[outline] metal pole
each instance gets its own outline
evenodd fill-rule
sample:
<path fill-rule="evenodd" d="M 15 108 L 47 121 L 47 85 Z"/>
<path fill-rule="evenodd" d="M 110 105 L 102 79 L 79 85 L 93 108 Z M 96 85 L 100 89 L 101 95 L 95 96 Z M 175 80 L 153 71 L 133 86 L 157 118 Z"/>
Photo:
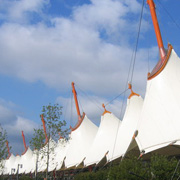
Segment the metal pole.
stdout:
<path fill-rule="evenodd" d="M 149 5 L 150 9 L 150 11 L 153 23 L 156 36 L 159 48 L 160 56 L 161 56 L 161 60 L 163 61 L 165 56 L 166 56 L 166 53 L 165 52 L 163 43 L 160 30 L 156 14 L 155 5 L 153 0 L 147 0 L 147 4 Z"/>
<path fill-rule="evenodd" d="M 76 108 L 79 122 L 80 120 L 81 122 L 81 116 L 78 102 L 77 98 L 77 94 L 75 89 L 74 82 L 72 82 L 72 90 L 74 97 Z"/>
<path fill-rule="evenodd" d="M 17 180 L 19 180 L 19 175 L 18 177 L 19 171 L 19 165 L 18 163 L 17 174 Z"/>

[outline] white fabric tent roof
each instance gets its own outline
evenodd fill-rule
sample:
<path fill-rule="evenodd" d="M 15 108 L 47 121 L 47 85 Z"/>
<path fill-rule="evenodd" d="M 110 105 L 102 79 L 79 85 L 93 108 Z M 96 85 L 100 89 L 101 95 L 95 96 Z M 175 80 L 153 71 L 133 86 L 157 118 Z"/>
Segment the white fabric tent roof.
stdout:
<path fill-rule="evenodd" d="M 16 170 L 15 163 L 16 158 L 12 153 L 10 157 L 9 158 L 9 159 L 4 160 L 4 165 L 5 165 L 4 169 L 3 174 L 11 174 L 11 168 L 15 168 Z"/>
<path fill-rule="evenodd" d="M 55 149 L 57 145 L 57 143 L 53 140 L 51 138 L 50 142 L 50 146 L 51 150 L 50 148 L 49 159 L 49 164 L 48 171 L 50 172 L 54 170 L 55 170 L 56 166 L 55 155 Z"/>
<path fill-rule="evenodd" d="M 107 155 L 104 155 L 108 152 L 107 156 L 110 157 L 112 156 L 113 148 L 114 148 L 115 140 L 118 130 L 119 125 L 120 127 L 121 122 L 116 116 L 111 113 L 105 113 L 105 114 L 101 116 L 101 120 L 99 128 L 96 136 L 92 145 L 90 149 L 87 153 L 86 155 L 86 159 L 84 161 L 85 166 L 86 166 L 98 163 L 99 162 Z"/>
<path fill-rule="evenodd" d="M 69 146 L 69 142 L 67 142 L 63 139 L 59 139 L 59 140 L 55 149 L 55 153 L 56 157 L 55 156 L 56 164 L 56 170 L 60 170 L 63 164 L 66 153 Z"/>
<path fill-rule="evenodd" d="M 14 162 L 13 167 L 10 167 L 15 169 L 15 172 L 12 174 L 16 174 L 18 169 L 18 164 L 20 164 L 21 156 L 20 155 L 16 155 L 15 157 L 15 161 Z M 12 166 L 12 165 L 11 164 L 11 166 Z"/>
<path fill-rule="evenodd" d="M 34 166 L 33 164 L 31 171 L 30 169 L 30 173 L 34 173 L 36 169 L 36 165 L 38 156 L 37 157 L 38 151 L 39 150 L 33 150 L 32 153 L 33 153 L 32 158 L 33 163 L 34 161 Z"/>
<path fill-rule="evenodd" d="M 166 65 L 162 71 L 158 75 L 147 82 L 147 88 L 141 115 L 140 119 L 138 123 L 138 135 L 136 139 L 140 150 L 146 153 L 153 151 L 166 146 L 176 141 L 175 145 L 176 144 L 180 145 L 180 133 L 179 129 L 180 125 L 180 95 L 179 91 L 180 87 L 180 59 L 172 48 L 169 59 Z"/>
<path fill-rule="evenodd" d="M 40 172 L 44 172 L 46 170 L 47 166 L 47 159 L 48 145 L 49 142 L 49 162 L 48 171 L 51 171 L 55 169 L 53 169 L 54 167 L 54 162 L 55 164 L 54 158 L 55 154 L 54 156 L 54 148 L 56 147 L 56 143 L 51 137 L 49 141 L 44 147 L 41 148 L 39 152 L 38 165 L 37 171 Z"/>
<path fill-rule="evenodd" d="M 131 143 L 132 143 L 134 139 L 133 135 L 134 136 L 140 116 L 143 104 L 143 100 L 141 96 L 134 95 L 129 99 L 127 99 L 127 105 L 123 120 L 120 127 L 119 128 L 116 142 L 114 152 L 111 158 L 109 159 L 112 160 L 118 158 L 125 155 L 125 153 L 133 147 L 131 147 Z"/>
<path fill-rule="evenodd" d="M 81 163 L 83 160 L 89 149 L 92 145 L 94 139 L 96 135 L 98 129 L 96 125 L 89 120 L 86 115 L 85 115 L 83 120 L 81 124 L 76 130 L 72 131 L 70 135 L 69 146 L 66 154 L 65 165 L 67 168 L 75 166 Z"/>
<path fill-rule="evenodd" d="M 21 155 L 20 162 L 20 164 L 24 165 L 22 166 L 23 167 L 19 169 L 19 173 L 21 174 L 22 173 L 30 173 L 33 168 L 34 165 L 35 167 L 35 162 L 32 160 L 34 160 L 33 158 L 33 154 L 32 150 L 28 147 L 27 152 L 26 150 L 25 154 Z"/>

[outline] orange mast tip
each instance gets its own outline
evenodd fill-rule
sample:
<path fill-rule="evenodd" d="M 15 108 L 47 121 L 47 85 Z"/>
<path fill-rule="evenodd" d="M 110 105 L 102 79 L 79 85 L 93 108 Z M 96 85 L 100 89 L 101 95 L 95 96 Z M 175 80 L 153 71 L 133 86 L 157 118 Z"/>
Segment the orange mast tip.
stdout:
<path fill-rule="evenodd" d="M 25 154 L 28 148 L 26 145 L 25 136 L 24 137 L 24 132 L 22 130 L 22 135 L 24 147 L 25 149 L 23 153 L 21 154 L 24 155 Z"/>
<path fill-rule="evenodd" d="M 131 83 L 128 83 L 128 87 L 131 91 L 131 93 L 128 98 L 129 100 L 132 96 L 137 95 L 135 96 L 140 96 L 140 95 L 136 93 L 132 90 L 132 87 Z"/>
<path fill-rule="evenodd" d="M 27 149 L 27 148 L 25 140 L 24 132 L 22 131 L 23 145 L 24 143 L 25 152 Z"/>
<path fill-rule="evenodd" d="M 74 128 L 73 128 L 70 126 L 71 131 L 73 131 L 77 129 L 81 124 L 82 123 L 85 116 L 85 115 L 84 111 L 82 116 L 81 116 L 78 102 L 77 98 L 77 94 L 75 89 L 74 82 L 70 83 L 72 84 L 72 90 L 74 97 L 76 108 L 78 117 L 78 121 Z"/>
<path fill-rule="evenodd" d="M 111 112 L 106 110 L 104 103 L 103 102 L 102 106 L 104 109 L 104 111 L 102 115 L 103 115 L 107 113 L 111 113 Z"/>
<path fill-rule="evenodd" d="M 132 86 L 131 83 L 128 83 L 128 89 L 132 90 Z"/>
<path fill-rule="evenodd" d="M 9 147 L 9 143 L 10 142 L 6 141 L 7 151 L 8 149 L 8 156 L 7 158 L 8 160 L 11 155 Z"/>
<path fill-rule="evenodd" d="M 166 55 L 162 39 L 160 30 L 156 14 L 155 8 L 155 4 L 153 0 L 147 0 L 147 3 L 149 6 L 152 19 L 155 32 L 158 45 L 161 59 L 163 61 Z"/>
<path fill-rule="evenodd" d="M 48 140 L 46 129 L 44 118 L 42 113 L 41 115 L 41 118 L 43 125 L 45 136 L 46 141 L 45 144 L 49 141 Z"/>
<path fill-rule="evenodd" d="M 103 102 L 102 106 L 105 110 L 105 106 Z"/>
<path fill-rule="evenodd" d="M 72 84 L 72 90 L 74 97 L 76 108 L 79 122 L 80 120 L 81 122 L 81 116 L 78 102 L 77 98 L 77 94 L 75 89 L 74 82 L 70 83 Z"/>

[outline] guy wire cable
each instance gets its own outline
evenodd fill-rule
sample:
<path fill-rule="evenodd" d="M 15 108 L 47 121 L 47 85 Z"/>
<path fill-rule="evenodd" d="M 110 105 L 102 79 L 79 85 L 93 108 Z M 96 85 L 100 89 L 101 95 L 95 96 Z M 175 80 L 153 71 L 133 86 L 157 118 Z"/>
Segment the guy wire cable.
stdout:
<path fill-rule="evenodd" d="M 133 65 L 131 79 L 131 83 L 132 81 L 133 74 L 135 62 L 137 49 L 139 38 L 140 31 L 142 19 L 143 12 L 144 6 L 144 0 L 142 0 L 142 7 L 140 16 L 140 20 L 139 25 L 137 38 L 136 43 L 135 49 L 135 53 Z M 113 156 L 116 144 L 118 132 L 118 131 L 117 129 L 116 138 L 115 136 L 115 141 L 113 149 L 112 158 Z M 121 109 L 120 116 L 122 115 L 122 111 L 124 104 L 125 97 L 125 93 L 124 93 L 122 106 Z M 130 70 L 130 69 L 129 67 L 129 71 L 128 75 L 125 89 L 126 89 L 128 82 Z M 110 169 L 108 175 L 109 175 L 111 168 L 112 164 L 112 160 L 110 163 Z M 118 128 L 119 130 L 120 123 L 118 123 Z"/>
<path fill-rule="evenodd" d="M 100 103 L 96 100 L 94 100 L 96 99 L 89 96 L 89 95 L 76 84 L 76 87 L 83 92 L 81 93 L 84 93 L 85 97 L 86 95 L 88 99 L 94 104 L 98 107 L 101 112 L 103 111 L 101 106 L 99 106 Z"/>
<path fill-rule="evenodd" d="M 178 28 L 180 29 L 180 26 L 174 19 L 168 11 L 162 4 L 162 3 L 158 0 L 157 1 L 167 14 L 177 27 Z"/>

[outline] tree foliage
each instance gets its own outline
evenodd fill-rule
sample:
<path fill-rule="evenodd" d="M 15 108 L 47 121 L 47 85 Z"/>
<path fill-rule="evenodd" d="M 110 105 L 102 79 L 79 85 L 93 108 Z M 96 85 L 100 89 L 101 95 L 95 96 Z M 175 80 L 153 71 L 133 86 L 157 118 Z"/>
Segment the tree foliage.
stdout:
<path fill-rule="evenodd" d="M 44 135 L 44 133 L 42 128 L 38 128 L 40 129 L 34 129 L 33 137 L 30 141 L 30 145 L 32 149 L 40 150 L 42 147 L 44 143 L 44 138 L 45 140 Z"/>
<path fill-rule="evenodd" d="M 6 145 L 7 137 L 7 133 L 1 126 L 0 124 L 0 167 L 2 170 L 3 166 L 3 159 L 6 159 L 8 154 L 8 151 Z"/>
<path fill-rule="evenodd" d="M 54 140 L 58 140 L 59 138 L 59 133 L 65 139 L 67 139 L 68 138 L 69 130 L 70 129 L 66 128 L 66 122 L 65 120 L 61 120 L 62 112 L 62 106 L 57 105 L 59 104 L 55 104 L 53 105 L 50 104 L 46 106 L 43 106 L 42 113 L 43 116 L 46 124 L 46 127 L 48 138 L 53 138 Z"/>
<path fill-rule="evenodd" d="M 65 120 L 61 120 L 62 112 L 62 107 L 57 104 L 52 105 L 50 104 L 46 106 L 43 106 L 42 110 L 42 114 L 40 115 L 40 119 L 43 115 L 44 122 L 45 121 L 47 137 L 48 137 L 48 141 L 44 145 L 45 140 L 45 136 L 44 131 L 42 127 L 38 129 L 34 129 L 34 135 L 30 143 L 33 148 L 39 150 L 35 152 L 39 153 L 37 154 L 38 158 L 40 153 L 41 156 L 39 161 L 41 161 L 44 157 L 48 158 L 46 160 L 47 169 L 46 167 L 46 178 L 48 178 L 49 157 L 49 155 L 54 153 L 55 143 L 60 137 L 59 138 L 59 134 L 65 139 L 63 140 L 68 140 L 69 129 L 67 128 L 66 127 L 66 122 Z M 51 145 L 54 144 L 53 146 Z"/>
<path fill-rule="evenodd" d="M 179 177 L 180 180 L 180 168 L 178 160 L 174 157 L 168 158 L 167 156 L 157 155 L 153 155 L 151 159 L 151 172 L 155 175 L 155 179 L 158 180 L 162 180 L 160 179 L 166 180 L 170 180 L 173 175 L 174 173 L 174 175 L 173 179 L 177 179 Z"/>
<path fill-rule="evenodd" d="M 66 140 L 68 139 L 69 129 L 70 128 L 66 128 L 66 122 L 65 120 L 61 120 L 62 111 L 62 107 L 57 104 L 52 105 L 50 104 L 47 106 L 43 106 L 42 110 L 42 114 L 39 116 L 43 115 L 45 122 L 46 126 L 46 130 L 48 138 L 48 140 L 52 139 L 56 141 L 59 139 L 59 134 Z M 45 141 L 45 136 L 42 124 L 41 127 L 36 129 L 34 129 L 34 132 L 33 137 L 30 142 L 31 147 L 34 149 L 40 150 L 44 145 Z"/>

